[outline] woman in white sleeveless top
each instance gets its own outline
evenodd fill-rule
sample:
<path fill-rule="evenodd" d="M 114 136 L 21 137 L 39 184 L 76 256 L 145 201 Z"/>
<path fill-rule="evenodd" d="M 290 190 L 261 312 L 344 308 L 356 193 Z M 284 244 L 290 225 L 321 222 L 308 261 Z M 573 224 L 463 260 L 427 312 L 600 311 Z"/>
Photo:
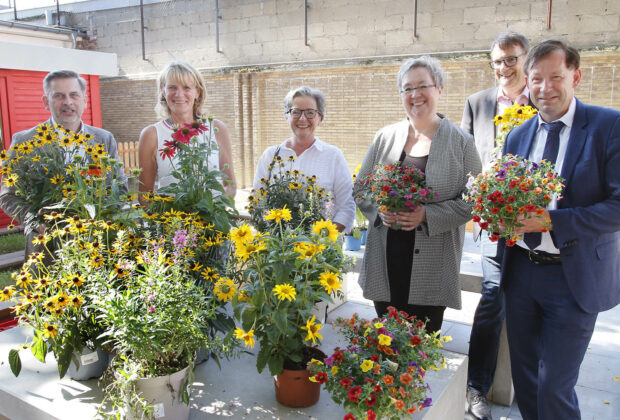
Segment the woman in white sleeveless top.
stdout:
<path fill-rule="evenodd" d="M 204 118 L 203 109 L 206 93 L 205 83 L 197 70 L 185 62 L 176 61 L 169 64 L 159 75 L 158 96 L 158 103 L 155 109 L 162 120 L 143 129 L 140 135 L 139 146 L 139 164 L 142 171 L 139 178 L 141 183 L 139 189 L 143 192 L 155 191 L 173 182 L 174 178 L 171 174 L 171 162 L 169 158 L 162 159 L 159 150 L 164 148 L 164 142 L 171 139 L 174 128 L 190 123 L 199 118 Z M 236 191 L 236 182 L 232 162 L 232 149 L 228 130 L 225 124 L 218 120 L 213 120 L 213 125 L 215 129 L 215 144 L 208 160 L 209 168 L 222 171 L 227 177 L 224 183 L 225 191 L 234 198 Z M 175 164 L 176 156 L 171 160 Z"/>

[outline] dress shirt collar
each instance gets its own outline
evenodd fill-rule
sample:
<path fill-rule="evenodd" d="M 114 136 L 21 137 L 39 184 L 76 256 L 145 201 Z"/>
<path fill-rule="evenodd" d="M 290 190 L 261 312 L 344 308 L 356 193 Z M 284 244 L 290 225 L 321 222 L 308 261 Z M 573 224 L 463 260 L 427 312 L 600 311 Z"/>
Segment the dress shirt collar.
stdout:
<path fill-rule="evenodd" d="M 84 124 L 80 119 L 80 127 L 76 134 L 80 134 L 84 132 Z M 52 117 L 51 115 L 50 120 L 55 130 L 55 126 L 58 125 L 55 121 L 53 115 Z"/>
<path fill-rule="evenodd" d="M 515 102 L 520 104 L 524 106 L 529 104 L 529 90 L 527 84 L 518 96 L 517 94 L 516 100 L 514 102 L 506 95 L 505 95 L 502 87 L 498 88 L 497 97 L 497 102 L 504 105 L 509 106 L 513 105 Z"/>
<path fill-rule="evenodd" d="M 560 118 L 554 121 L 549 121 L 549 123 L 557 121 L 562 121 L 566 127 L 561 130 L 568 128 L 568 132 L 572 126 L 576 109 L 576 99 L 577 98 L 573 97 L 568 109 L 566 113 Z M 538 130 L 540 130 L 542 124 L 546 123 L 548 122 L 544 121 L 539 112 L 538 117 Z"/>
<path fill-rule="evenodd" d="M 307 150 L 311 150 L 309 149 L 315 148 L 320 152 L 322 152 L 325 148 L 325 143 L 321 141 L 318 137 L 316 137 L 315 135 L 313 144 L 305 150 L 302 154 Z M 292 143 L 292 139 L 288 139 L 284 141 L 284 143 L 280 146 L 290 150 L 294 150 L 292 148 L 288 146 L 290 140 Z"/>

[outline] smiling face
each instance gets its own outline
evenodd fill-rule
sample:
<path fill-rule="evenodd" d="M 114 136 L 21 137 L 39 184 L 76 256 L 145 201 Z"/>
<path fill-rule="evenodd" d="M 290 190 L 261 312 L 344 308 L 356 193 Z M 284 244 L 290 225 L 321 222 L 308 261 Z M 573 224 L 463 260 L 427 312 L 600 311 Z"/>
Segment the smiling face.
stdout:
<path fill-rule="evenodd" d="M 434 118 L 437 112 L 438 102 L 441 96 L 442 90 L 442 86 L 432 86 L 436 84 L 432 77 L 430 72 L 424 67 L 416 67 L 406 72 L 403 76 L 401 90 L 409 88 L 416 88 L 413 93 L 401 93 L 402 104 L 409 118 L 414 121 Z"/>
<path fill-rule="evenodd" d="M 188 77 L 184 80 L 178 80 L 175 78 L 168 76 L 165 83 L 164 90 L 164 96 L 171 115 L 179 120 L 193 119 L 194 115 L 194 106 L 195 102 L 199 96 L 199 91 L 194 82 Z"/>
<path fill-rule="evenodd" d="M 50 81 L 48 95 L 43 95 L 42 100 L 45 108 L 50 111 L 56 123 L 61 125 L 65 128 L 74 131 L 79 129 L 81 122 L 81 117 L 87 105 L 87 98 L 80 86 L 77 79 L 73 78 L 57 78 Z"/>
<path fill-rule="evenodd" d="M 547 122 L 551 122 L 560 118 L 567 112 L 574 95 L 574 89 L 578 86 L 581 79 L 581 69 L 567 68 L 565 52 L 561 50 L 556 50 L 539 59 L 529 70 L 529 74 L 527 78 L 527 82 L 532 102 L 536 105 L 543 120 Z"/>
<path fill-rule="evenodd" d="M 495 45 L 491 53 L 491 61 L 503 60 L 509 57 L 518 57 L 517 62 L 514 66 L 508 67 L 503 61 L 499 66 L 494 68 L 495 76 L 500 86 L 504 89 L 504 93 L 508 93 L 508 91 L 520 92 L 525 86 L 525 81 L 524 64 L 526 56 L 524 55 L 525 51 L 523 47 L 519 44 L 511 44 L 502 49 L 499 45 Z"/>
<path fill-rule="evenodd" d="M 286 116 L 294 136 L 297 140 L 310 140 L 314 138 L 314 132 L 317 126 L 319 126 L 323 118 L 320 114 L 316 113 L 313 119 L 308 119 L 305 112 L 298 118 L 295 117 L 291 111 Z M 291 109 L 307 110 L 310 109 L 316 110 L 318 109 L 316 100 L 311 96 L 298 96 L 294 98 L 293 97 Z"/>

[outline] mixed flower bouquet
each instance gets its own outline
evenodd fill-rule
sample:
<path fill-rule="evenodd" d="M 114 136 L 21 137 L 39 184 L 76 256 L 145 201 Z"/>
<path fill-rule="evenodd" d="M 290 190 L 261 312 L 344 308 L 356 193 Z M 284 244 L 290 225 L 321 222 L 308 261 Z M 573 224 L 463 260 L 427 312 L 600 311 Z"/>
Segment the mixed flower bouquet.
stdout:
<path fill-rule="evenodd" d="M 171 167 L 171 176 L 175 179 L 172 183 L 157 190 L 156 195 L 152 194 L 146 196 L 148 203 L 147 210 L 151 213 L 162 213 L 172 209 L 181 211 L 190 210 L 197 213 L 204 220 L 213 224 L 215 229 L 226 234 L 231 226 L 230 215 L 236 213 L 233 200 L 225 191 L 222 183 L 226 181 L 226 177 L 224 173 L 209 166 L 208 158 L 217 147 L 214 137 L 216 129 L 213 125 L 213 117 L 209 116 L 207 120 L 200 120 L 185 125 L 174 132 L 171 140 L 166 141 L 163 148 L 159 151 L 162 159 L 170 159 Z"/>
<path fill-rule="evenodd" d="M 297 170 L 293 170 L 291 166 L 296 156 L 290 156 L 285 160 L 277 154 L 269 166 L 271 173 L 270 179 L 260 179 L 261 186 L 256 190 L 252 190 L 247 207 L 251 217 L 253 225 L 261 232 L 268 230 L 277 231 L 278 227 L 274 221 L 265 219 L 265 215 L 272 209 L 287 208 L 290 212 L 291 218 L 286 222 L 288 226 L 297 226 L 301 224 L 306 232 L 310 229 L 314 222 L 324 219 L 329 219 L 328 204 L 329 195 L 326 190 L 318 185 L 316 176 L 308 176 Z M 285 165 L 289 165 L 287 170 Z"/>
<path fill-rule="evenodd" d="M 500 237 L 506 239 L 507 246 L 513 246 L 520 237 L 515 232 L 516 228 L 522 226 L 519 220 L 534 215 L 539 216 L 544 213 L 544 209 L 550 202 L 554 194 L 561 194 L 563 188 L 562 179 L 555 171 L 554 165 L 546 161 L 536 163 L 509 154 L 497 160 L 489 171 L 470 177 L 467 185 L 468 191 L 464 199 L 474 202 L 473 213 L 473 221 L 479 224 L 480 228 L 489 232 L 491 241 L 497 241 Z M 548 230 L 548 227 L 543 227 L 543 232 Z"/>
<path fill-rule="evenodd" d="M 232 230 L 230 236 L 234 244 L 234 257 L 231 263 L 231 275 L 235 282 L 222 280 L 221 293 L 231 297 L 235 316 L 242 323 L 236 330 L 237 337 L 249 347 L 253 347 L 257 338 L 260 342 L 260 349 L 257 356 L 257 368 L 260 373 L 267 365 L 272 375 L 280 374 L 283 369 L 305 369 L 311 354 L 307 344 L 317 344 L 322 338 L 320 331 L 322 327 L 312 312 L 319 301 L 331 302 L 331 296 L 341 296 L 342 270 L 345 262 L 335 225 L 329 221 L 322 220 L 314 222 L 308 234 L 300 227 L 283 226 L 293 218 L 289 209 L 272 209 L 264 218 L 276 224 L 278 232 L 256 233 L 246 224 Z"/>
<path fill-rule="evenodd" d="M 111 218 L 118 211 L 120 202 L 131 202 L 133 197 L 125 194 L 125 188 L 119 179 L 122 163 L 109 157 L 102 143 L 95 143 L 90 133 L 74 133 L 57 125 L 53 128 L 50 124 L 42 123 L 36 127 L 36 133 L 33 138 L 13 146 L 7 151 L 1 151 L 3 184 L 14 190 L 17 197 L 21 198 L 26 205 L 24 218 L 33 230 L 44 221 L 40 209 L 53 209 L 62 207 L 65 215 L 77 214 L 83 217 L 103 219 Z"/>
<path fill-rule="evenodd" d="M 357 197 L 375 202 L 380 211 L 384 212 L 389 210 L 394 211 L 414 211 L 417 206 L 427 202 L 434 197 L 432 190 L 427 187 L 425 174 L 419 169 L 414 166 L 404 166 L 398 162 L 375 167 L 374 172 L 363 177 L 357 182 L 364 187 L 362 193 Z"/>
<path fill-rule="evenodd" d="M 427 397 L 427 385 L 424 378 L 427 371 L 431 369 L 436 370 L 446 366 L 442 351 L 442 342 L 449 341 L 450 337 L 438 338 L 438 332 L 429 335 L 424 329 L 424 323 L 403 312 L 399 312 L 391 306 L 387 316 L 369 321 L 361 318 L 356 314 L 350 319 L 338 319 L 337 323 L 348 342 L 347 348 L 335 348 L 334 353 L 323 361 L 313 360 L 309 368 L 313 374 L 311 380 L 324 384 L 334 401 L 340 404 L 349 412 L 344 418 L 345 420 L 386 418 L 399 419 L 431 405 L 431 399 Z"/>

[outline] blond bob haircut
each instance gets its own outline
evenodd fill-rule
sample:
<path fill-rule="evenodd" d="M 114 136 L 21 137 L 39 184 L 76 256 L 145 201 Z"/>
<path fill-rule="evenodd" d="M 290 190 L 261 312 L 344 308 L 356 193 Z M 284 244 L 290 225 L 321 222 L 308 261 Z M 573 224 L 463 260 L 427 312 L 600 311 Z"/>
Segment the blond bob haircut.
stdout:
<path fill-rule="evenodd" d="M 206 89 L 204 81 L 200 74 L 194 67 L 187 63 L 182 61 L 173 61 L 166 66 L 159 75 L 158 80 L 158 101 L 155 110 L 160 117 L 165 119 L 170 117 L 170 109 L 166 101 L 165 95 L 166 81 L 169 79 L 183 85 L 194 85 L 198 91 L 198 96 L 193 105 L 193 116 L 195 119 L 204 118 L 205 114 L 203 110 L 204 103 L 206 96 Z"/>

